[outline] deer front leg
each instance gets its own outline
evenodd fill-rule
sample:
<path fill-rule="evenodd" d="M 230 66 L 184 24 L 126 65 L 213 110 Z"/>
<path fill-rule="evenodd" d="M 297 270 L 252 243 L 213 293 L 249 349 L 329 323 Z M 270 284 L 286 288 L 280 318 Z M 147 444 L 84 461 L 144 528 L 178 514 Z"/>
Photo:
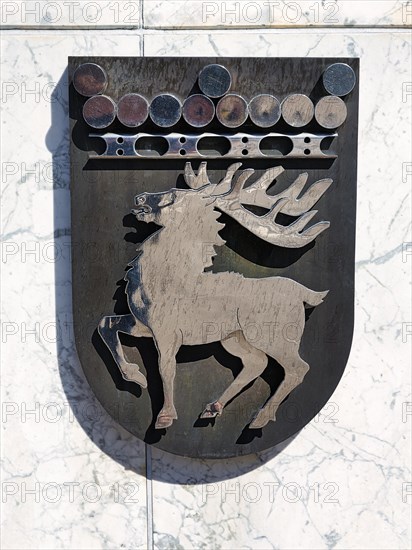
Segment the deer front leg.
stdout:
<path fill-rule="evenodd" d="M 138 337 L 152 337 L 151 331 L 131 314 L 126 315 L 112 316 L 103 317 L 98 326 L 98 331 L 102 339 L 110 351 L 125 380 L 137 383 L 143 388 L 147 388 L 147 382 L 146 378 L 140 371 L 138 365 L 131 363 L 126 360 L 119 337 L 119 332 Z"/>
<path fill-rule="evenodd" d="M 181 335 L 172 335 L 167 339 L 163 334 L 160 340 L 155 337 L 155 341 L 159 356 L 159 370 L 163 385 L 164 401 L 163 406 L 157 417 L 155 425 L 155 429 L 163 429 L 171 426 L 174 420 L 177 419 L 177 413 L 174 404 L 174 382 L 176 371 L 176 354 L 182 343 Z"/>

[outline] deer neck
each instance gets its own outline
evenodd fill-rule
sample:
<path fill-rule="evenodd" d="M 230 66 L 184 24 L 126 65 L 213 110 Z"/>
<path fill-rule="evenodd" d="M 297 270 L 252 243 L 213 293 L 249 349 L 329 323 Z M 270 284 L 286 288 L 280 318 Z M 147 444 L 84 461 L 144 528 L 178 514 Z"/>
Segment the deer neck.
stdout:
<path fill-rule="evenodd" d="M 190 274 L 197 276 L 203 273 L 207 267 L 212 266 L 212 259 L 215 254 L 215 246 L 221 246 L 225 242 L 217 233 L 224 226 L 217 222 L 218 213 L 210 211 L 209 216 L 205 216 L 196 220 L 191 220 L 185 217 L 176 220 L 175 224 L 164 227 L 146 241 L 141 248 L 143 253 L 139 261 L 143 278 L 167 278 L 187 280 Z"/>

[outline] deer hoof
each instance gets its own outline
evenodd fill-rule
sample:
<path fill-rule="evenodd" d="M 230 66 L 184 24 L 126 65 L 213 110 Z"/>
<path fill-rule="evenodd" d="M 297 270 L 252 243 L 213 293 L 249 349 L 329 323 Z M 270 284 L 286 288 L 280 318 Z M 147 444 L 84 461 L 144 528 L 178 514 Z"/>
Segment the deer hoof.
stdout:
<path fill-rule="evenodd" d="M 216 401 L 216 402 L 208 404 L 205 409 L 199 417 L 203 419 L 214 418 L 221 415 L 222 414 L 223 406 L 219 401 Z"/>
<path fill-rule="evenodd" d="M 124 375 L 124 379 L 129 382 L 133 382 L 138 384 L 144 389 L 146 389 L 148 384 L 147 385 L 147 380 L 145 376 L 139 371 L 139 367 L 134 364 L 129 363 L 122 367 Z"/>
<path fill-rule="evenodd" d="M 252 421 L 249 426 L 250 429 L 260 429 L 267 425 L 270 419 L 271 420 L 276 421 L 276 418 L 271 419 L 264 414 L 263 415 L 261 410 L 255 417 Z"/>
<path fill-rule="evenodd" d="M 175 419 L 175 418 L 169 415 L 160 415 L 162 416 L 158 416 L 158 417 L 155 424 L 155 429 L 164 429 L 170 427 Z"/>

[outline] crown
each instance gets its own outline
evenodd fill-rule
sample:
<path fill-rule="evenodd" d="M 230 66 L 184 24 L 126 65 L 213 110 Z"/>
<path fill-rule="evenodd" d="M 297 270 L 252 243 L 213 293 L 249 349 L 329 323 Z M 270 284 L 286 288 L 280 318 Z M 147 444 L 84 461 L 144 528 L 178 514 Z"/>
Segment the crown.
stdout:
<path fill-rule="evenodd" d="M 104 139 L 106 146 L 105 152 L 91 157 L 100 159 L 129 158 L 189 159 L 228 158 L 336 158 L 336 154 L 330 148 L 334 138 L 338 137 L 337 129 L 345 123 L 347 116 L 347 109 L 344 97 L 349 95 L 356 83 L 356 77 L 352 68 L 344 63 L 336 63 L 326 66 L 311 94 L 295 93 L 282 94 L 262 93 L 249 98 L 231 90 L 237 81 L 226 67 L 220 64 L 208 64 L 200 71 L 189 95 L 185 98 L 179 97 L 179 92 L 154 94 L 150 99 L 137 91 L 126 94 L 116 100 L 105 93 L 110 86 L 110 79 L 103 67 L 94 63 L 84 63 L 75 70 L 73 77 L 73 88 L 86 99 L 82 109 L 82 117 L 87 125 L 96 130 L 109 130 L 104 133 L 90 133 L 90 137 Z M 128 133 L 131 129 L 138 129 L 137 133 Z"/>

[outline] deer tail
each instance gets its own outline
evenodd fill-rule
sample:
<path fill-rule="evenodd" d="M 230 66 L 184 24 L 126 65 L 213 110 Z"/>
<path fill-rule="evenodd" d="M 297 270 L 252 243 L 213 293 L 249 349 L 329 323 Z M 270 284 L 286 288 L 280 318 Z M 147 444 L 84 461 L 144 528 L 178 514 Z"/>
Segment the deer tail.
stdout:
<path fill-rule="evenodd" d="M 308 306 L 313 307 L 317 306 L 322 303 L 324 298 L 325 298 L 329 291 L 319 292 L 314 291 L 307 289 L 306 296 L 305 295 L 304 301 Z"/>

